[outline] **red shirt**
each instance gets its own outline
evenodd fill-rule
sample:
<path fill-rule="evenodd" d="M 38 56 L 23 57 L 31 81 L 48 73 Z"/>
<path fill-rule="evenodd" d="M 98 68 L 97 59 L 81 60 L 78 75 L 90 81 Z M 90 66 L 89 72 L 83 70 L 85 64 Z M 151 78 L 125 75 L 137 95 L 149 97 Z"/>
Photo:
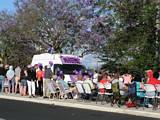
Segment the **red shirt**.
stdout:
<path fill-rule="evenodd" d="M 149 83 L 150 79 L 154 78 L 153 77 L 153 70 L 148 70 L 147 73 L 148 81 Z"/>
<path fill-rule="evenodd" d="M 101 78 L 100 83 L 104 84 L 108 82 L 107 79 L 102 79 Z"/>
<path fill-rule="evenodd" d="M 156 80 L 158 79 L 151 77 L 153 78 L 150 78 L 147 84 L 153 84 L 151 85 L 160 84 L 160 80 Z"/>
<path fill-rule="evenodd" d="M 102 78 L 100 81 L 100 83 L 104 84 L 103 85 L 107 83 L 108 82 L 109 82 L 106 78 Z M 105 88 L 103 88 L 98 91 L 101 93 L 105 93 Z"/>
<path fill-rule="evenodd" d="M 38 70 L 36 74 L 38 80 L 42 80 L 44 75 L 44 72 L 40 70 Z"/>

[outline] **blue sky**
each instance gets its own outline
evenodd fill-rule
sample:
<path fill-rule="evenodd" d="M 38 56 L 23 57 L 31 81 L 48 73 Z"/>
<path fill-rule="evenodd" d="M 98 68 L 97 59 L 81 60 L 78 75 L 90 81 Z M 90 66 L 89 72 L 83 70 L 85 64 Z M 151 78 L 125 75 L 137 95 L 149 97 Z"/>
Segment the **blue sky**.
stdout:
<path fill-rule="evenodd" d="M 15 11 L 14 4 L 13 5 L 14 0 L 0 0 L 0 11 L 3 10 L 7 10 L 12 13 L 13 12 Z"/>

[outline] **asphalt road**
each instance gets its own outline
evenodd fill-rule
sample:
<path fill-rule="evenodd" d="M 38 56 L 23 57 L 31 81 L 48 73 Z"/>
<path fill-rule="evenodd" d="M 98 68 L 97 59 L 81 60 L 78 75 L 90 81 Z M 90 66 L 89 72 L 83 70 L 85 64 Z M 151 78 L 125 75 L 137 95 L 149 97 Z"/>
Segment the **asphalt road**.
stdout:
<path fill-rule="evenodd" d="M 148 118 L 135 116 L 120 114 L 111 113 L 94 111 L 79 109 L 62 107 L 51 105 L 37 104 L 33 103 L 16 101 L 0 99 L 0 120 L 157 120 L 159 119 Z"/>

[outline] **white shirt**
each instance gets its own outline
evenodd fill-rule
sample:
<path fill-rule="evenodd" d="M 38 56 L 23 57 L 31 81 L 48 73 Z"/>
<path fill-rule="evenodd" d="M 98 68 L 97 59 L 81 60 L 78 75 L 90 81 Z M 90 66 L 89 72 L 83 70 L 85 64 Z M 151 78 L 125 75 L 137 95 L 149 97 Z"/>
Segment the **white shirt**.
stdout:
<path fill-rule="evenodd" d="M 98 82 L 98 73 L 95 73 L 93 77 L 93 83 L 97 84 Z"/>

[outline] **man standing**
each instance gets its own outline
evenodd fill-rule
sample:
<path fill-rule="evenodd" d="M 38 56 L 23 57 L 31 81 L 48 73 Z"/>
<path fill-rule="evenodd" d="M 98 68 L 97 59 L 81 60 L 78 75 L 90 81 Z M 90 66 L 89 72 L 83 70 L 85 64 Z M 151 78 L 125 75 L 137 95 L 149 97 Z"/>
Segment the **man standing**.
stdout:
<path fill-rule="evenodd" d="M 28 68 L 28 81 L 27 79 L 28 89 L 29 97 L 32 98 L 30 97 L 35 97 L 35 89 L 36 75 L 36 70 L 34 69 L 35 68 L 29 65 Z"/>
<path fill-rule="evenodd" d="M 5 70 L 3 65 L 1 61 L 0 62 L 0 92 L 3 92 L 3 87 L 5 76 Z"/>
<path fill-rule="evenodd" d="M 14 87 L 15 83 L 14 74 L 13 66 L 9 66 L 9 70 L 7 71 L 6 76 L 9 82 L 9 92 L 10 94 L 12 90 L 12 93 L 14 93 Z"/>
<path fill-rule="evenodd" d="M 50 95 L 49 91 L 49 87 L 48 86 L 51 80 L 52 74 L 51 66 L 49 64 L 46 69 L 45 67 L 44 75 L 43 86 L 43 98 L 48 98 Z"/>

